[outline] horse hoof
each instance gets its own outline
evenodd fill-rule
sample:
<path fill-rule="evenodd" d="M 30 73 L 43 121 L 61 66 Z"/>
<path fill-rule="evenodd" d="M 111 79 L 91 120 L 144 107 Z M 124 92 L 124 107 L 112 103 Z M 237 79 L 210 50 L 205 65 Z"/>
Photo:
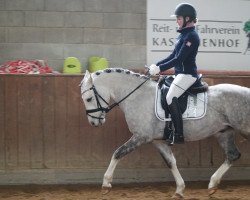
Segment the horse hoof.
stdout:
<path fill-rule="evenodd" d="M 104 187 L 103 185 L 102 190 L 102 194 L 104 195 L 108 194 L 111 190 L 111 187 Z"/>
<path fill-rule="evenodd" d="M 217 191 L 217 187 L 212 187 L 214 188 L 209 188 L 208 191 L 209 196 L 211 196 Z"/>
<path fill-rule="evenodd" d="M 178 193 L 175 193 L 172 197 L 172 199 L 179 200 L 180 200 L 184 199 L 182 195 Z"/>

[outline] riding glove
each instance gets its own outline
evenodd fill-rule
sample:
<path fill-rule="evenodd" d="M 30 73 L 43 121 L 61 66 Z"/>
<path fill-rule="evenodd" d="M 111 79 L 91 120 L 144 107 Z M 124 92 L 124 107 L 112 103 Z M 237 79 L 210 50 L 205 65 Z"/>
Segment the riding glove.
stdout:
<path fill-rule="evenodd" d="M 149 73 L 150 75 L 154 75 L 159 74 L 160 70 L 159 66 L 158 66 L 154 64 L 153 64 L 151 65 L 150 65 L 149 69 Z"/>

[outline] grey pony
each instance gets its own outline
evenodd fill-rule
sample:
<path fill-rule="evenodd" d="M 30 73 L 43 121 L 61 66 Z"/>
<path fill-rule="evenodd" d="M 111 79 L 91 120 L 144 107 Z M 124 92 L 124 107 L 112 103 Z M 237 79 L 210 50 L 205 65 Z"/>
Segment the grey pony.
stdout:
<path fill-rule="evenodd" d="M 211 177 L 208 187 L 209 194 L 212 195 L 216 190 L 223 176 L 231 166 L 233 161 L 239 159 L 240 153 L 235 143 L 234 136 L 237 132 L 250 141 L 250 125 L 249 121 L 250 111 L 250 89 L 248 88 L 230 84 L 218 84 L 220 85 L 210 86 L 208 92 L 208 108 L 205 116 L 201 119 L 184 121 L 184 132 L 185 142 L 201 140 L 211 136 L 215 136 L 225 153 L 225 161 Z M 171 149 L 164 140 L 162 140 L 165 123 L 157 119 L 154 112 L 155 92 L 156 82 L 152 80 L 148 80 L 142 86 L 126 99 L 119 104 L 120 108 L 124 112 L 127 123 L 132 136 L 128 141 L 121 146 L 113 153 L 109 166 L 104 175 L 102 187 L 104 193 L 110 192 L 114 171 L 120 159 L 143 144 L 152 143 L 158 149 L 171 171 L 176 182 L 176 190 L 173 198 L 182 199 L 184 194 L 185 184 L 183 179 L 177 167 L 176 160 Z M 117 68 L 92 73 L 86 72 L 81 84 L 81 94 L 86 110 L 92 110 L 97 108 L 97 97 L 103 109 L 109 107 L 103 100 L 109 103 L 112 98 L 116 103 L 123 98 L 141 83 L 147 79 L 147 77 L 128 70 Z M 96 111 L 87 116 L 89 123 L 94 126 L 99 126 L 105 123 L 105 117 L 106 113 L 103 111 Z M 94 84 L 96 91 L 103 99 L 98 96 L 96 97 L 92 88 Z"/>

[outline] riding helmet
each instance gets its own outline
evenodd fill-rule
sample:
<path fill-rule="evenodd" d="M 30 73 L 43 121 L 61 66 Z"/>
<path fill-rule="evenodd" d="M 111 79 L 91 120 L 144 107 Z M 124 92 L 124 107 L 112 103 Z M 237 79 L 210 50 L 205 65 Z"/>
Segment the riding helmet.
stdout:
<path fill-rule="evenodd" d="M 178 16 L 189 17 L 191 22 L 193 20 L 196 19 L 197 15 L 197 13 L 195 9 L 191 4 L 186 3 L 182 3 L 178 5 L 177 6 L 175 10 L 174 16 Z"/>

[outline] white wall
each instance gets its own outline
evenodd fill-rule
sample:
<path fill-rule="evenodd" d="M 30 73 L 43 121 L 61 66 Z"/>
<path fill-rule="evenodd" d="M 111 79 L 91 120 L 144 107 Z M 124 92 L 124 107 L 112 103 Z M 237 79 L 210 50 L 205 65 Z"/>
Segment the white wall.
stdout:
<path fill-rule="evenodd" d="M 250 48 L 245 55 L 244 53 L 248 44 L 248 39 L 245 32 L 243 31 L 244 23 L 250 19 L 250 1 L 238 0 L 211 0 L 207 1 L 189 0 L 187 2 L 192 4 L 196 9 L 198 14 L 198 23 L 196 24 L 197 30 L 200 36 L 201 42 L 197 58 L 197 62 L 199 69 L 216 70 L 250 70 Z M 177 26 L 174 18 L 170 17 L 174 12 L 176 5 L 183 2 L 178 0 L 148 0 L 147 9 L 147 64 L 154 63 L 168 56 L 174 47 L 175 38 L 179 35 L 176 31 Z"/>

